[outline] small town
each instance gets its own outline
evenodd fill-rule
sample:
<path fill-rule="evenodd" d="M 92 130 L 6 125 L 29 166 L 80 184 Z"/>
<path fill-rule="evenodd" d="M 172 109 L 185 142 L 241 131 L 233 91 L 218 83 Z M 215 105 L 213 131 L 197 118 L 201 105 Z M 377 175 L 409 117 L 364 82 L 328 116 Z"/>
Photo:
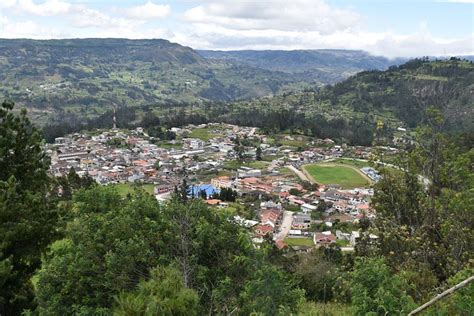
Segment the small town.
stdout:
<path fill-rule="evenodd" d="M 310 139 L 296 135 L 279 135 L 278 139 L 263 134 L 256 128 L 216 123 L 168 129 L 166 141 L 150 136 L 141 128 L 130 130 L 111 129 L 79 133 L 56 138 L 55 143 L 47 145 L 47 150 L 52 158 L 51 171 L 54 176 L 65 175 L 73 169 L 80 176 L 88 175 L 101 185 L 113 185 L 124 195 L 139 187 L 154 195 L 158 202 L 168 200 L 177 187 L 185 183 L 190 198 L 202 198 L 206 204 L 232 214 L 235 222 L 248 228 L 257 247 L 266 238 L 272 238 L 279 249 L 290 247 L 299 251 L 307 251 L 311 248 L 336 244 L 344 251 L 353 251 L 359 235 L 357 226 L 361 220 L 370 220 L 376 216 L 369 204 L 373 192 L 371 185 L 380 179 L 380 175 L 369 163 L 373 148 L 359 146 L 337 145 L 330 139 Z M 394 148 L 383 148 L 387 153 L 394 154 L 398 151 Z"/>

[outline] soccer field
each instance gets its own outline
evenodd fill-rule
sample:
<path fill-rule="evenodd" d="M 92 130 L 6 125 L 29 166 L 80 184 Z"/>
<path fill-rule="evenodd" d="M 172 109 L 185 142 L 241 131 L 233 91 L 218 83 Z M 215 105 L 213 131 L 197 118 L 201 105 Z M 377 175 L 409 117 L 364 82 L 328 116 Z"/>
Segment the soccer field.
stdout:
<path fill-rule="evenodd" d="M 317 183 L 324 184 L 335 184 L 340 186 L 345 189 L 368 186 L 371 182 L 353 168 L 349 166 L 336 164 L 311 164 L 303 167 L 307 174 L 309 174 Z"/>

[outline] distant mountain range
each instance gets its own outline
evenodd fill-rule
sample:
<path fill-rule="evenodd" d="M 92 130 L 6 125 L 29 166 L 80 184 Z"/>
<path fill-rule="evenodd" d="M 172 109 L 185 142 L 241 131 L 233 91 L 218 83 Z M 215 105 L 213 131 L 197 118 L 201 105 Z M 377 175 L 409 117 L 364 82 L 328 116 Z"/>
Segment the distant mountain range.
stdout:
<path fill-rule="evenodd" d="M 246 65 L 269 70 L 301 75 L 301 76 L 325 83 L 335 83 L 363 70 L 383 70 L 393 65 L 397 65 L 407 61 L 407 59 L 400 58 L 390 59 L 380 56 L 375 56 L 363 51 L 351 50 L 340 50 L 323 49 L 319 50 L 293 50 L 289 51 L 279 50 L 249 50 L 227 51 L 197 50 L 203 57 L 214 60 L 223 60 L 234 63 Z"/>

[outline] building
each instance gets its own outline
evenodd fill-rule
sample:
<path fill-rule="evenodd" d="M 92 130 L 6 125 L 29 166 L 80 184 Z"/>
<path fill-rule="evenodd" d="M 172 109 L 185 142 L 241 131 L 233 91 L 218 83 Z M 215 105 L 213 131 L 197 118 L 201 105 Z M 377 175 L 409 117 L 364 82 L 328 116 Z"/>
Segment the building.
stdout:
<path fill-rule="evenodd" d="M 199 197 L 202 191 L 204 191 L 205 192 L 207 197 L 209 197 L 216 193 L 218 193 L 221 191 L 210 184 L 202 184 L 200 185 L 190 186 L 188 189 L 188 195 L 194 197 Z"/>
<path fill-rule="evenodd" d="M 232 185 L 233 181 L 227 176 L 222 176 L 215 178 L 211 179 L 211 185 L 218 189 L 227 188 L 232 188 Z"/>
<path fill-rule="evenodd" d="M 261 170 L 247 167 L 241 167 L 237 170 L 238 174 L 239 179 L 240 178 L 244 178 L 257 177 L 261 176 Z"/>
<path fill-rule="evenodd" d="M 261 237 L 269 235 L 273 233 L 273 229 L 274 229 L 271 225 L 265 224 L 260 224 L 256 226 L 255 227 L 254 231 L 257 236 Z"/>
<path fill-rule="evenodd" d="M 330 231 L 327 231 L 323 232 L 316 232 L 314 235 L 314 243 L 318 246 L 328 246 L 328 245 L 336 243 L 337 237 L 330 232 Z"/>
<path fill-rule="evenodd" d="M 302 213 L 293 215 L 292 228 L 292 229 L 296 229 L 298 230 L 302 229 L 306 229 L 310 227 L 311 225 L 311 216 L 308 214 L 300 214 Z"/>
<path fill-rule="evenodd" d="M 310 204 L 306 203 L 301 205 L 301 211 L 305 213 L 312 213 L 310 212 L 315 211 L 317 210 L 317 206 Z"/>

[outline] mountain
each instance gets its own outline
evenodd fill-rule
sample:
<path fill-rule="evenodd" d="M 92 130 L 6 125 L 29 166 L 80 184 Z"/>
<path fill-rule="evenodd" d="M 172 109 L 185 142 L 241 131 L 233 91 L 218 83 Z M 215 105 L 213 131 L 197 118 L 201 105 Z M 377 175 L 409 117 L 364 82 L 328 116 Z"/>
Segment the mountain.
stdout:
<path fill-rule="evenodd" d="M 294 74 L 324 83 L 335 83 L 363 70 L 386 70 L 389 66 L 401 64 L 407 60 L 402 58 L 390 59 L 380 56 L 375 56 L 363 51 L 353 50 L 340 50 L 322 49 L 320 50 L 293 50 L 289 51 L 279 50 L 249 50 L 227 51 L 197 50 L 197 52 L 205 58 L 213 60 L 222 60 L 234 63 L 247 65 L 268 70 L 277 71 Z"/>
<path fill-rule="evenodd" d="M 96 39 L 70 39 L 56 40 L 0 39 L 0 99 L 10 98 L 22 106 L 28 107 L 36 123 L 45 124 L 51 117 L 71 113 L 86 118 L 98 117 L 114 106 L 169 106 L 180 106 L 189 102 L 230 101 L 272 96 L 296 90 L 338 82 L 350 75 L 365 69 L 384 69 L 393 61 L 380 57 L 375 57 L 360 51 L 329 50 L 311 51 L 251 51 L 229 52 L 198 51 L 164 40 Z"/>
<path fill-rule="evenodd" d="M 390 140 L 399 127 L 414 128 L 427 121 L 427 109 L 436 107 L 445 117 L 444 131 L 459 133 L 474 133 L 474 62 L 455 58 L 448 60 L 430 60 L 425 58 L 413 60 L 399 66 L 392 66 L 384 71 L 375 70 L 361 72 L 337 84 L 320 88 L 316 87 L 300 92 L 293 92 L 271 98 L 265 98 L 236 102 L 214 108 L 213 112 L 206 110 L 209 119 L 216 118 L 221 121 L 265 128 L 278 132 L 289 130 L 323 138 L 329 137 L 356 144 L 370 145 L 377 135 Z"/>
<path fill-rule="evenodd" d="M 138 106 L 160 104 L 177 104 L 201 100 L 226 101 L 273 95 L 277 93 L 286 86 L 297 82 L 290 74 L 218 61 L 209 61 L 190 48 L 164 40 L 94 39 L 75 39 L 42 41 L 21 39 L 15 40 L 0 39 L 0 98 L 11 98 L 21 105 L 29 107 L 42 122 L 54 112 L 69 111 L 88 117 L 97 116 L 114 106 Z"/>

